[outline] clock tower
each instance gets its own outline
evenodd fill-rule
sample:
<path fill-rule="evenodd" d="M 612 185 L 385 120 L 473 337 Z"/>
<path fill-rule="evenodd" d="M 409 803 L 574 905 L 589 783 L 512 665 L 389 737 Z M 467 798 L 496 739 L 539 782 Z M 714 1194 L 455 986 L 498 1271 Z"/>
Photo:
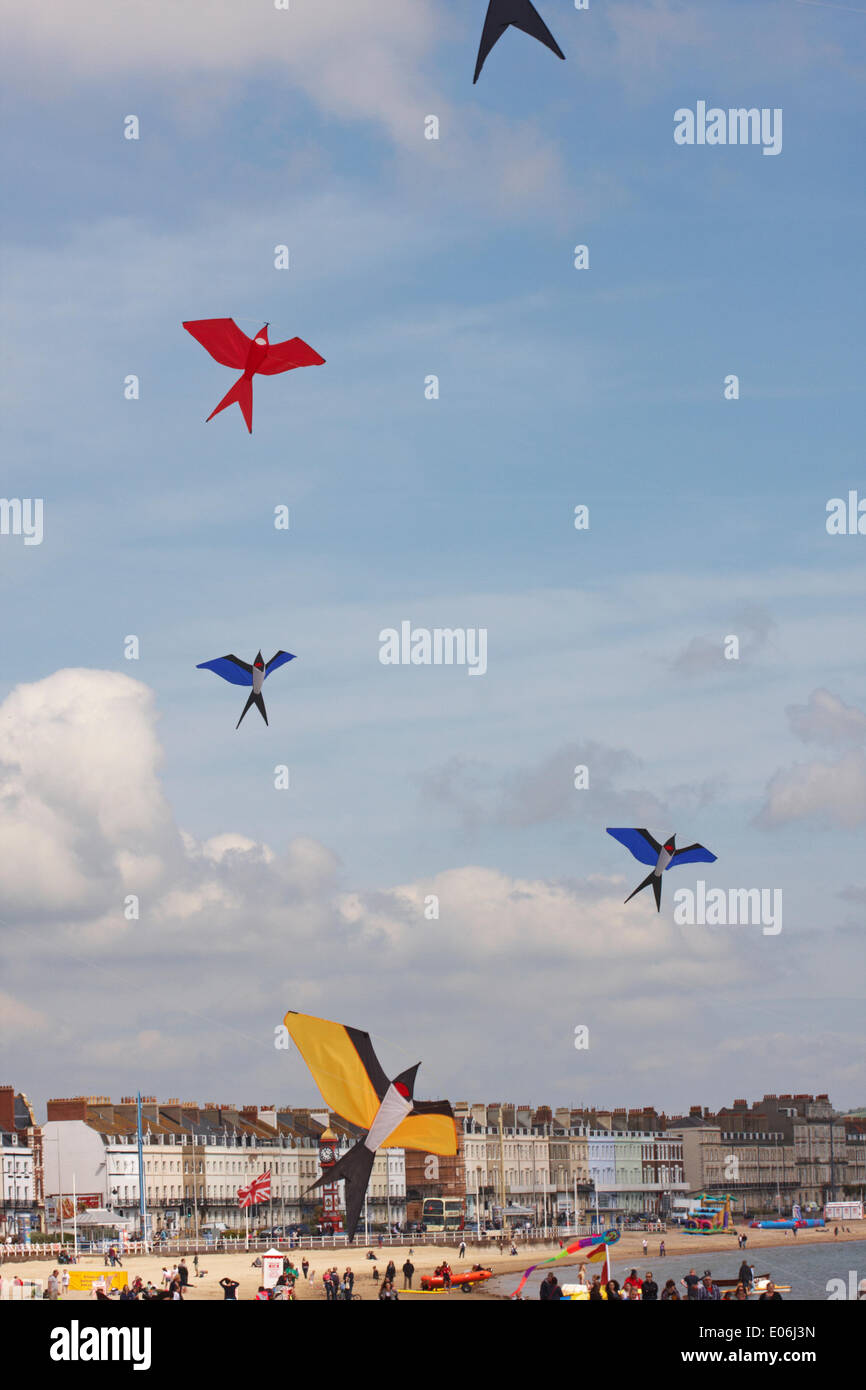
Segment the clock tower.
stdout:
<path fill-rule="evenodd" d="M 324 1182 L 322 1192 L 323 1220 L 334 1228 L 334 1232 L 341 1232 L 343 1228 L 340 1199 L 339 1181 L 332 1183 Z M 326 1128 L 319 1137 L 319 1162 L 323 1177 L 327 1180 L 328 1170 L 336 1164 L 337 1137 L 330 1128 Z"/>

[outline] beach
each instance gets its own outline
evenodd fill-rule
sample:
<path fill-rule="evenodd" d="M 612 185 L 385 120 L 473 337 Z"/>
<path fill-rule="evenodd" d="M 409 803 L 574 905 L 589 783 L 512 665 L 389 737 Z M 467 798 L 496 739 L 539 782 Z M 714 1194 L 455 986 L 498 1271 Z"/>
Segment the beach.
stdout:
<path fill-rule="evenodd" d="M 491 1291 L 483 1284 L 474 1287 L 471 1295 L 419 1292 L 421 1279 L 446 1258 L 455 1274 L 477 1263 L 491 1268 L 495 1275 L 515 1274 L 515 1287 L 523 1270 L 559 1252 L 557 1240 L 518 1245 L 519 1255 L 501 1254 L 495 1244 L 468 1241 L 464 1260 L 457 1259 L 458 1241 L 449 1246 L 356 1247 L 352 1249 L 285 1251 L 297 1269 L 306 1256 L 315 1280 L 297 1280 L 296 1301 L 325 1300 L 321 1275 L 335 1265 L 340 1275 L 350 1266 L 355 1275 L 354 1294 L 364 1300 L 377 1300 L 385 1267 L 390 1259 L 397 1267 L 396 1285 L 401 1300 L 430 1303 L 455 1299 L 497 1301 L 508 1295 Z M 660 1285 L 670 1276 L 679 1281 L 692 1266 L 702 1273 L 712 1252 L 739 1253 L 735 1235 L 690 1236 L 677 1229 L 661 1235 L 647 1235 L 648 1251 L 643 1253 L 641 1232 L 629 1232 L 610 1248 L 614 1274 L 622 1283 L 623 1267 L 636 1267 L 641 1277 L 650 1268 Z M 257 1252 L 216 1253 L 201 1250 L 198 1264 L 203 1277 L 196 1278 L 191 1255 L 185 1257 L 191 1279 L 183 1301 L 211 1301 L 224 1299 L 219 1280 L 227 1276 L 238 1281 L 238 1299 L 253 1300 L 261 1282 L 261 1271 L 252 1266 Z M 804 1231 L 795 1237 L 788 1231 L 747 1230 L 748 1240 L 745 1256 L 758 1273 L 773 1272 L 772 1252 L 814 1245 L 827 1246 L 866 1240 L 866 1221 L 850 1222 L 834 1238 L 833 1229 Z M 175 1254 L 132 1255 L 124 1260 L 124 1270 L 160 1287 L 163 1267 L 171 1268 L 178 1258 Z M 0 1268 L 4 1284 L 16 1276 L 46 1282 L 53 1269 L 60 1269 L 55 1258 L 6 1261 Z M 402 1266 L 409 1254 L 415 1267 L 414 1292 L 403 1291 Z M 101 1255 L 82 1255 L 75 1269 L 92 1270 L 107 1268 Z M 95 1301 L 92 1293 L 69 1291 L 61 1301 Z M 579 1253 L 561 1262 L 573 1266 L 581 1262 Z M 667 1256 L 659 1258 L 659 1240 L 664 1240 Z M 375 1261 L 366 1259 L 367 1249 L 375 1249 Z M 374 1267 L 379 1273 L 379 1281 L 373 1279 Z"/>

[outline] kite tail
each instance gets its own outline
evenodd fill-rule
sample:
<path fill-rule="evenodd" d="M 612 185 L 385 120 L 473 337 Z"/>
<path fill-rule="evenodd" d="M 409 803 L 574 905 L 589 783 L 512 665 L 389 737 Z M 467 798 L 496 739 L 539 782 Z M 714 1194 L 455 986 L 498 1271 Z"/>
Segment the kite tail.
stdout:
<path fill-rule="evenodd" d="M 345 1200 L 347 1233 L 350 1239 L 354 1238 L 375 1158 L 375 1151 L 369 1149 L 362 1140 L 355 1145 L 317 1180 L 308 1191 L 312 1191 L 322 1185 L 335 1183 L 341 1180 L 345 1181 Z"/>
<path fill-rule="evenodd" d="M 514 1298 L 519 1296 L 531 1274 L 538 1268 L 552 1264 L 590 1246 L 595 1246 L 585 1258 L 591 1260 L 596 1260 L 600 1258 L 601 1252 L 606 1252 L 607 1246 L 619 1240 L 619 1233 L 612 1229 L 601 1235 L 582 1237 L 577 1239 L 553 1256 L 526 1269 L 518 1286 L 509 1297 Z"/>
<path fill-rule="evenodd" d="M 268 724 L 266 710 L 262 694 L 251 693 L 244 708 L 236 726 L 236 730 L 244 718 L 249 709 L 254 705 L 258 708 L 267 726 Z"/>
<path fill-rule="evenodd" d="M 252 378 L 243 375 L 223 398 L 207 419 L 211 420 L 214 416 L 237 401 L 242 412 L 249 432 L 252 433 Z"/>
<path fill-rule="evenodd" d="M 661 891 L 661 877 L 653 870 L 624 901 L 627 902 L 646 887 L 652 884 L 656 901 L 658 911 L 660 911 Z"/>

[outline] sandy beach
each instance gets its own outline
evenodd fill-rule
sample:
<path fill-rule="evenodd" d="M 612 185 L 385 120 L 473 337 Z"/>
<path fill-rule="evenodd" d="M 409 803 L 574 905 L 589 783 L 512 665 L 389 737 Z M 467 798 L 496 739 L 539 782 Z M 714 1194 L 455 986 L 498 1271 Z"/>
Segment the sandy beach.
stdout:
<path fill-rule="evenodd" d="M 297 1268 L 306 1255 L 314 1283 L 298 1279 L 296 1301 L 325 1300 L 321 1278 L 326 1268 L 336 1266 L 340 1274 L 349 1266 L 355 1274 L 354 1293 L 364 1300 L 376 1300 L 382 1282 L 373 1279 L 374 1266 L 381 1276 L 390 1258 L 397 1265 L 397 1285 L 401 1300 L 427 1303 L 469 1299 L 457 1290 L 450 1295 L 403 1292 L 402 1266 L 410 1252 L 415 1269 L 413 1284 L 418 1291 L 421 1277 L 446 1258 L 455 1273 L 478 1263 L 491 1268 L 495 1274 L 520 1274 L 529 1265 L 549 1257 L 559 1249 L 557 1241 L 520 1245 L 518 1255 L 501 1254 L 495 1245 L 468 1242 L 465 1260 L 457 1260 L 457 1246 L 413 1247 L 407 1245 L 376 1249 L 376 1261 L 366 1259 L 367 1248 L 359 1247 L 351 1251 L 288 1251 Z M 617 1270 L 630 1261 L 642 1272 L 647 1268 L 679 1280 L 692 1266 L 706 1268 L 705 1256 L 712 1252 L 738 1252 L 735 1235 L 692 1237 L 676 1230 L 663 1235 L 647 1235 L 648 1253 L 643 1254 L 641 1233 L 626 1233 L 611 1251 Z M 226 1253 L 200 1252 L 198 1265 L 204 1276 L 195 1279 L 191 1256 L 186 1257 L 191 1282 L 185 1293 L 185 1301 L 212 1301 L 224 1298 L 218 1281 L 226 1275 L 239 1282 L 238 1297 L 243 1300 L 253 1299 L 260 1284 L 260 1271 L 251 1266 L 257 1252 Z M 778 1247 L 794 1245 L 791 1231 L 748 1231 L 747 1255 L 759 1274 L 765 1266 L 772 1273 L 772 1251 Z M 826 1245 L 866 1239 L 866 1221 L 852 1222 L 835 1238 L 832 1229 L 802 1231 L 796 1238 L 797 1245 L 815 1244 Z M 171 1266 L 178 1257 L 166 1255 L 138 1255 L 124 1260 L 124 1270 L 161 1286 L 162 1266 Z M 56 1258 L 6 1262 L 0 1268 L 4 1282 L 16 1276 L 45 1281 L 56 1266 Z M 78 1269 L 104 1269 L 101 1256 L 81 1256 Z M 474 1287 L 471 1299 L 497 1302 L 501 1297 L 481 1286 Z M 91 1293 L 70 1291 L 63 1301 L 94 1301 Z M 664 1240 L 667 1254 L 662 1260 L 658 1254 L 660 1238 Z M 767 1252 L 767 1260 L 755 1259 L 757 1252 Z M 579 1263 L 579 1256 L 572 1256 L 570 1263 Z"/>

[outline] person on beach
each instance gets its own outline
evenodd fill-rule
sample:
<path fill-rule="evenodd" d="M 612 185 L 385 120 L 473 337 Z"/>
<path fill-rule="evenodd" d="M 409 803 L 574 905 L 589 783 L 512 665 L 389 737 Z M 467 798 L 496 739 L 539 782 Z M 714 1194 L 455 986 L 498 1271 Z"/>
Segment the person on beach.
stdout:
<path fill-rule="evenodd" d="M 402 1270 L 404 1277 L 404 1289 L 412 1289 L 412 1278 L 416 1269 L 407 1255 L 407 1259 L 404 1263 Z"/>
<path fill-rule="evenodd" d="M 389 1260 L 384 1276 L 384 1280 L 393 1284 L 396 1278 L 396 1267 L 393 1260 Z"/>
<path fill-rule="evenodd" d="M 774 1284 L 771 1280 L 766 1287 L 766 1291 L 759 1296 L 759 1301 L 783 1301 L 781 1294 L 777 1292 Z"/>
<path fill-rule="evenodd" d="M 589 1301 L 602 1301 L 601 1283 L 599 1275 L 594 1275 L 590 1286 L 589 1297 Z"/>
<path fill-rule="evenodd" d="M 556 1275 L 551 1271 L 541 1285 L 539 1292 L 539 1299 L 543 1301 L 560 1300 L 563 1298 L 562 1290 L 558 1282 Z"/>
<path fill-rule="evenodd" d="M 701 1300 L 710 1300 L 719 1301 L 721 1297 L 719 1288 L 713 1283 L 711 1275 L 706 1273 L 697 1288 L 697 1297 Z"/>
<path fill-rule="evenodd" d="M 632 1287 L 637 1288 L 639 1292 L 642 1287 L 642 1282 L 637 1275 L 636 1269 L 632 1269 L 628 1277 L 624 1282 L 624 1289 L 628 1290 Z"/>
<path fill-rule="evenodd" d="M 466 1247 L 465 1240 L 461 1239 L 458 1252 L 458 1258 L 463 1259 L 465 1256 L 466 1251 Z"/>
<path fill-rule="evenodd" d="M 621 1296 L 618 1281 L 612 1279 L 606 1284 L 605 1289 L 607 1301 L 621 1301 Z"/>
<path fill-rule="evenodd" d="M 751 1285 L 752 1279 L 752 1272 L 750 1267 L 744 1259 L 739 1269 L 737 1277 L 739 1281 L 747 1291 Z"/>
<path fill-rule="evenodd" d="M 399 1296 L 398 1292 L 394 1287 L 390 1280 L 386 1279 L 383 1284 L 378 1296 L 379 1301 L 399 1301 Z"/>
<path fill-rule="evenodd" d="M 236 1281 L 226 1276 L 218 1282 L 224 1291 L 224 1301 L 237 1301 L 237 1289 L 239 1286 L 238 1281 Z"/>
<path fill-rule="evenodd" d="M 644 1301 L 658 1301 L 658 1285 L 653 1279 L 652 1272 L 647 1270 L 643 1283 L 641 1292 Z"/>
<path fill-rule="evenodd" d="M 629 1289 L 627 1301 L 642 1301 L 642 1291 L 633 1285 Z"/>
<path fill-rule="evenodd" d="M 68 1292 L 70 1284 L 70 1273 L 68 1268 L 64 1267 L 60 1275 L 61 1296 L 65 1296 Z"/>
<path fill-rule="evenodd" d="M 52 1272 L 47 1282 L 48 1299 L 53 1301 L 58 1299 L 60 1290 L 58 1272 L 55 1268 Z"/>
<path fill-rule="evenodd" d="M 680 1301 L 674 1280 L 670 1277 L 666 1282 L 661 1294 L 661 1301 Z"/>
<path fill-rule="evenodd" d="M 747 1301 L 748 1297 L 746 1289 L 743 1283 L 741 1282 L 737 1284 L 737 1285 L 734 1295 L 735 1300 L 740 1301 Z"/>
<path fill-rule="evenodd" d="M 659 1257 L 663 1259 L 666 1255 L 665 1243 L 664 1240 L 661 1240 L 659 1246 Z"/>
<path fill-rule="evenodd" d="M 308 1276 L 309 1266 L 309 1262 L 306 1257 L 304 1257 L 301 1264 L 302 1271 L 304 1279 L 306 1280 Z"/>
<path fill-rule="evenodd" d="M 645 1257 L 648 1250 L 648 1242 L 645 1236 L 642 1241 L 642 1251 Z"/>
<path fill-rule="evenodd" d="M 691 1269 L 687 1275 L 680 1282 L 685 1286 L 687 1293 L 687 1298 L 692 1299 L 697 1299 L 696 1287 L 700 1282 L 695 1270 Z"/>

